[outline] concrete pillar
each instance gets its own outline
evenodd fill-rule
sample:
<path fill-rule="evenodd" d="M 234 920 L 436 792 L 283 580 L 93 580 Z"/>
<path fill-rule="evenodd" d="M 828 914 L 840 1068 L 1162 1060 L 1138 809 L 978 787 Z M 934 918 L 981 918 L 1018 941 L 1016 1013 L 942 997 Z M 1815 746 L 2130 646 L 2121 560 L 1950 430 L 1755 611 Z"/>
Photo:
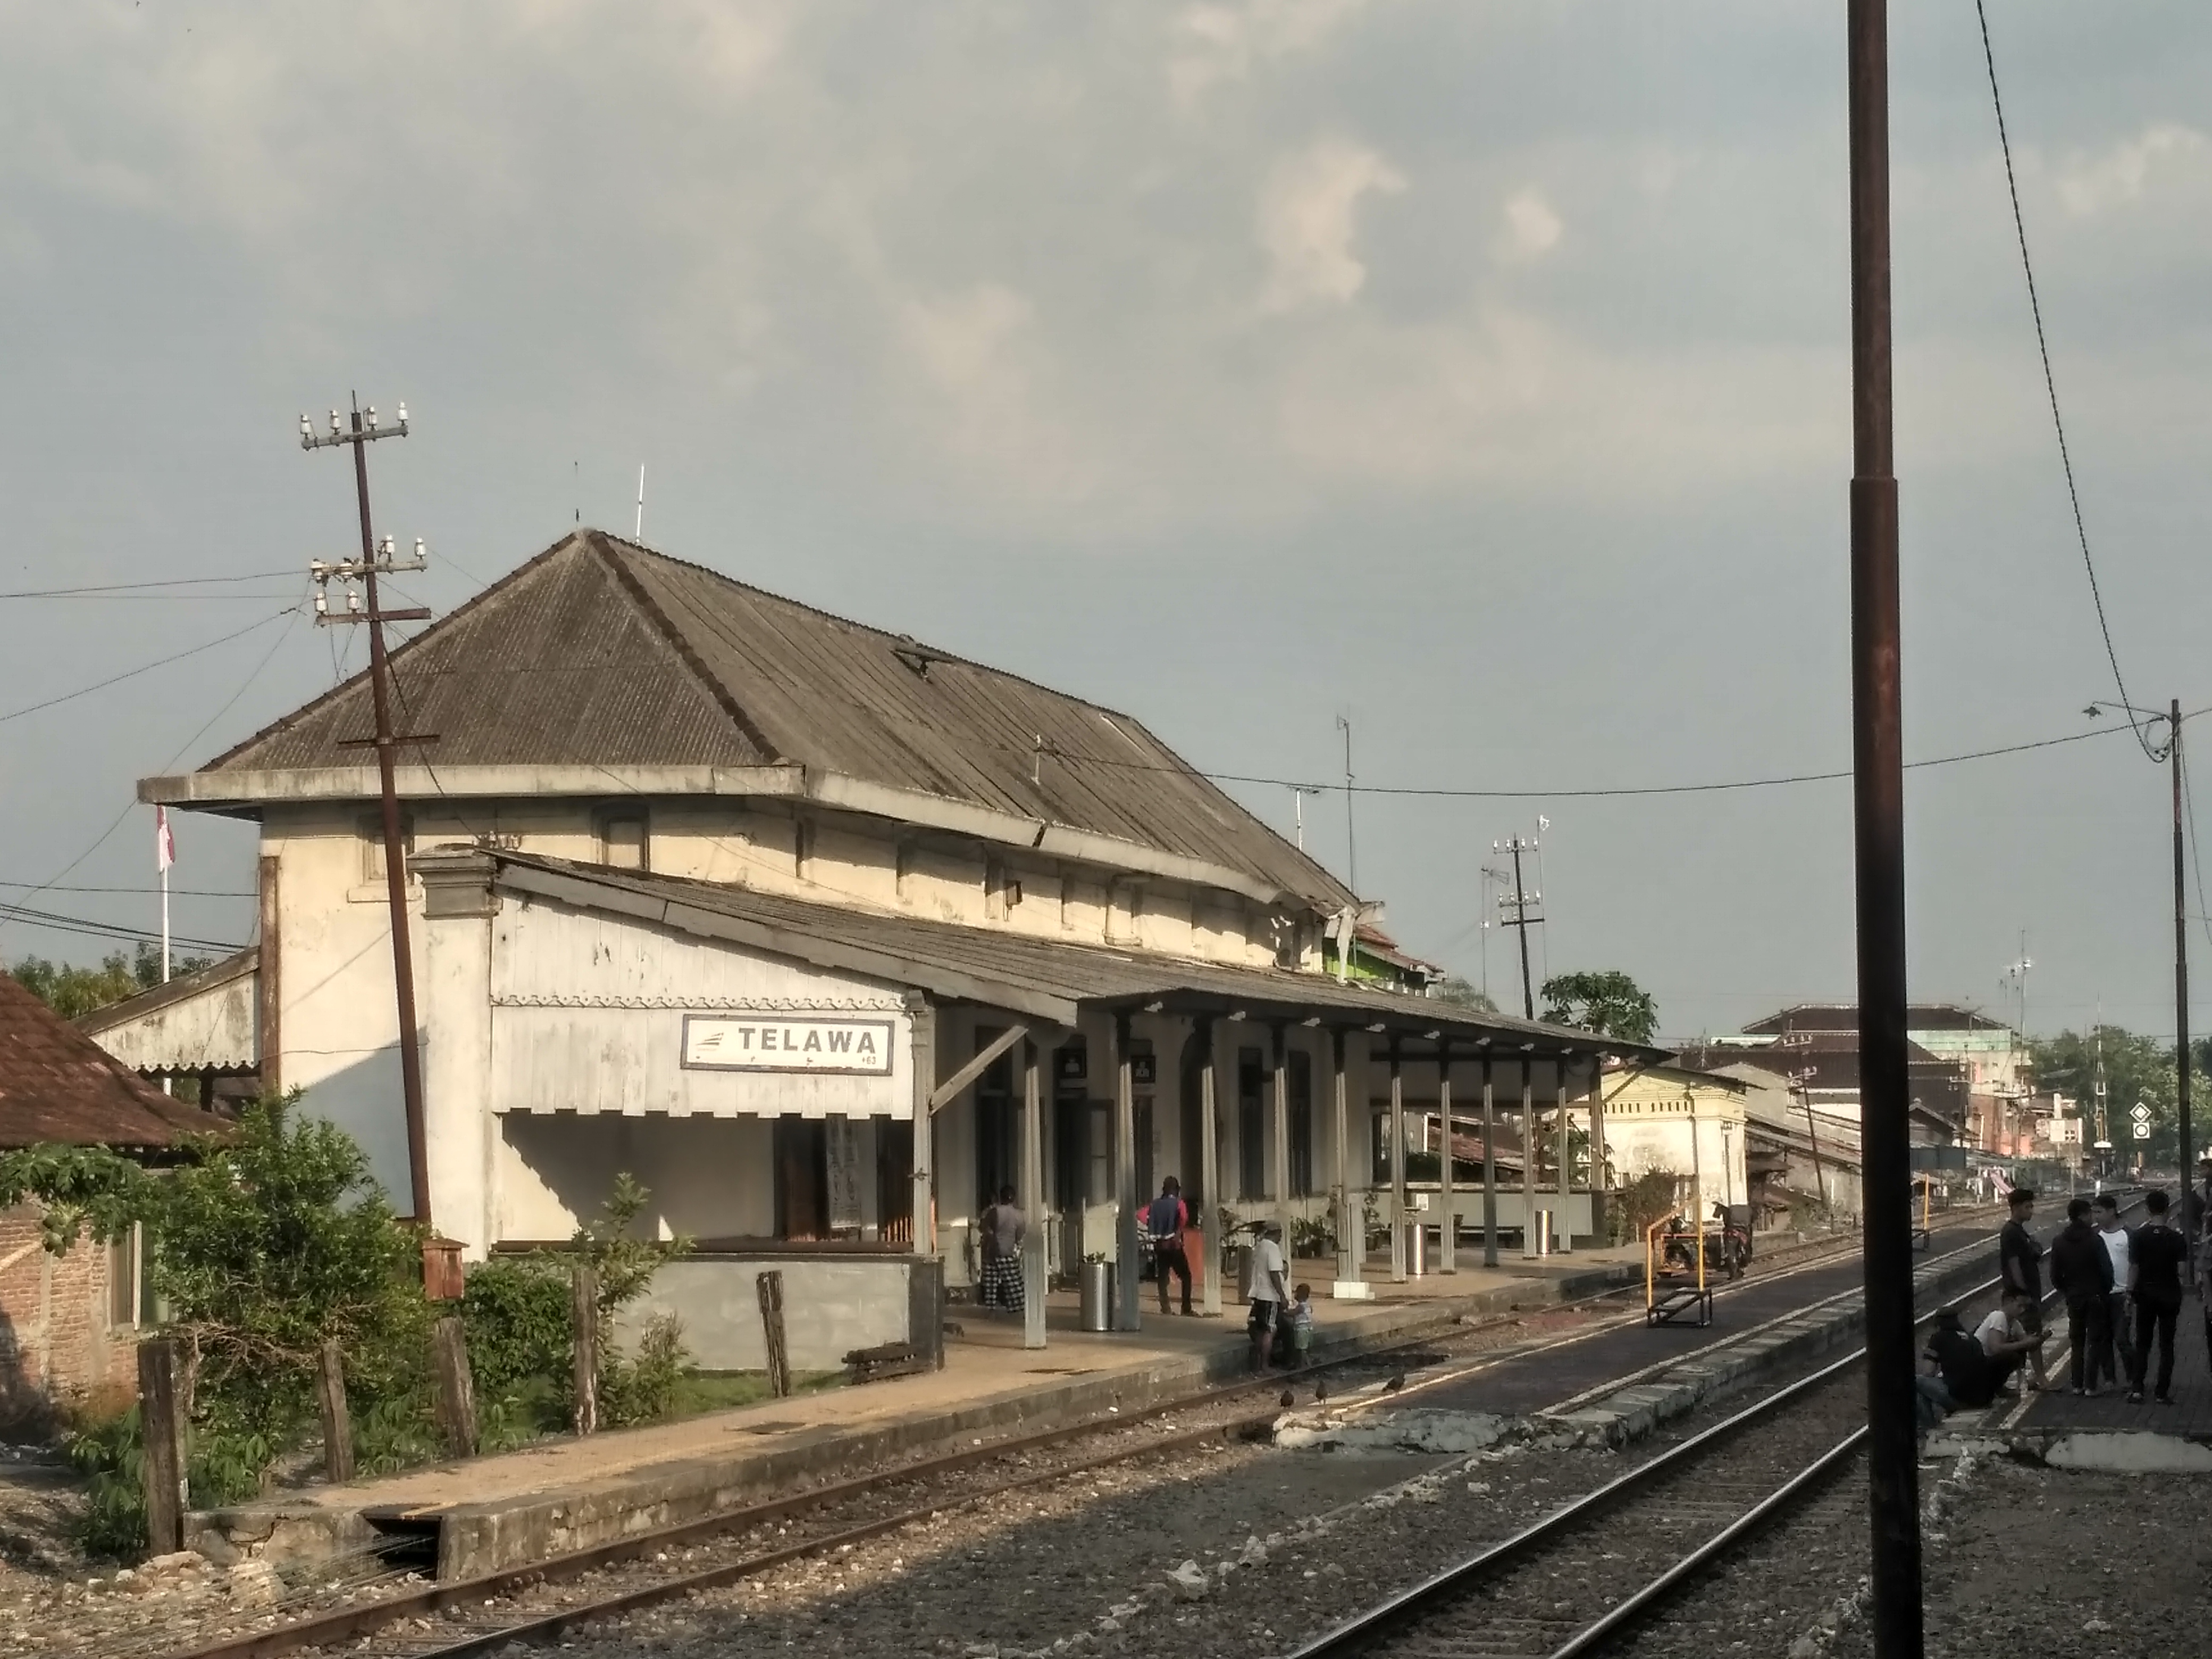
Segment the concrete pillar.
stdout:
<path fill-rule="evenodd" d="M 1404 1283 L 1408 1278 L 1405 1224 L 1409 1212 L 1405 1163 L 1405 1130 L 1401 1060 L 1398 1039 L 1394 1035 L 1389 1047 L 1389 1164 L 1392 1189 L 1391 1218 L 1392 1229 L 1391 1273 L 1393 1283 Z"/>
<path fill-rule="evenodd" d="M 1027 1222 L 1021 1251 L 1024 1297 L 1024 1348 L 1042 1349 L 1046 1345 L 1045 1303 L 1047 1283 L 1046 1242 L 1043 1221 L 1044 1199 L 1041 1063 L 1037 1043 L 1026 1040 L 1022 1045 L 1024 1091 L 1020 1133 L 1019 1204 Z"/>
<path fill-rule="evenodd" d="M 1352 1163 L 1345 1029 L 1337 1027 L 1331 1029 L 1331 1066 L 1338 1267 L 1336 1275 L 1340 1296 L 1348 1292 L 1343 1287 L 1364 1285 L 1364 1216 L 1351 1182 Z M 1356 1297 L 1362 1292 L 1354 1288 L 1347 1293 Z"/>
<path fill-rule="evenodd" d="M 1440 1199 L 1441 1206 L 1439 1272 L 1449 1274 L 1456 1272 L 1456 1241 L 1455 1195 L 1453 1169 L 1451 1068 L 1452 1058 L 1448 1043 L 1440 1048 L 1438 1060 L 1440 1135 Z"/>
<path fill-rule="evenodd" d="M 1218 1056 L 1212 1018 L 1201 1016 L 1195 1024 L 1202 1061 L 1200 1078 L 1200 1196 L 1206 1213 L 1193 1218 L 1199 1225 L 1203 1257 L 1200 1310 L 1206 1316 L 1218 1317 L 1222 1312 L 1223 1297 L 1221 1282 L 1224 1241 L 1220 1222 L 1221 1200 L 1219 1189 Z"/>
<path fill-rule="evenodd" d="M 935 1008 L 921 993 L 909 991 L 906 997 L 909 1024 L 912 1111 L 913 1116 L 912 1253 L 933 1256 L 937 1251 L 933 1158 L 933 1123 L 929 1097 L 935 1088 L 937 1016 Z"/>
<path fill-rule="evenodd" d="M 1496 1178 L 1493 1060 L 1486 1046 L 1482 1055 L 1482 1095 L 1484 1267 L 1493 1270 L 1498 1267 Z"/>
<path fill-rule="evenodd" d="M 1271 1103 L 1268 1127 L 1267 1176 L 1275 1221 L 1281 1226 L 1286 1267 L 1290 1262 L 1292 1248 L 1292 1204 L 1290 1194 L 1286 1028 L 1280 1020 L 1271 1023 Z"/>
<path fill-rule="evenodd" d="M 461 1243 L 466 1259 L 482 1260 L 494 1239 L 492 1206 L 493 1138 L 497 1129 L 491 1097 L 491 926 L 498 908 L 489 859 L 471 852 L 420 860 L 416 867 L 425 889 L 422 933 L 425 1141 L 431 1207 L 444 1236 Z"/>
<path fill-rule="evenodd" d="M 1114 1134 L 1116 1216 L 1116 1331 L 1136 1332 L 1141 1328 L 1139 1288 L 1141 1255 L 1139 1241 L 1133 1070 L 1129 1013 L 1117 1011 L 1114 1018 L 1113 1054 L 1115 1080 Z"/>
<path fill-rule="evenodd" d="M 1536 1193 L 1536 1138 L 1533 1091 L 1534 1054 L 1525 1045 L 1522 1056 L 1522 1101 L 1520 1116 L 1523 1209 L 1522 1212 L 1523 1259 L 1535 1259 L 1536 1242 L 1534 1220 Z"/>

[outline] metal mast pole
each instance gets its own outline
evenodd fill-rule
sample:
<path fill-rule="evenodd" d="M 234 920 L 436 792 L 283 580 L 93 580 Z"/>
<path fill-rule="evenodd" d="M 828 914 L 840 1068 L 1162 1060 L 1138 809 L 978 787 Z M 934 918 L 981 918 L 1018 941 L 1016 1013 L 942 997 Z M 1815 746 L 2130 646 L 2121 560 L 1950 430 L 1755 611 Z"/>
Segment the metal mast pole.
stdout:
<path fill-rule="evenodd" d="M 1873 1650 L 1876 1659 L 1922 1659 L 1923 1643 L 1915 1398 L 1902 783 L 1898 498 L 1893 444 L 1891 259 L 1886 0 L 1847 0 L 1854 464 L 1850 501 L 1856 876 L 1860 1007 L 1863 1168 Z"/>
<path fill-rule="evenodd" d="M 2191 1060 L 2189 1037 L 2185 894 L 2184 873 L 2184 822 L 2182 719 L 2179 699 L 2171 702 L 2169 764 L 2172 775 L 2175 959 L 2177 1099 L 2179 1175 L 2183 1193 L 2183 1224 L 2193 1263 L 2197 1231 L 2188 1196 L 2195 1186 L 2191 1112 Z"/>

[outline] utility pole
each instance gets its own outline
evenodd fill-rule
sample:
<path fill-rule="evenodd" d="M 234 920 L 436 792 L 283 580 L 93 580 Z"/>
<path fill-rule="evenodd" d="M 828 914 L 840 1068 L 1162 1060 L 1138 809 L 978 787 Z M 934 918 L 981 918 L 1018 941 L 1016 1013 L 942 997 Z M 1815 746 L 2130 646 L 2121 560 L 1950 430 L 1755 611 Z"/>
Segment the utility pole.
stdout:
<path fill-rule="evenodd" d="M 2188 990 L 2184 857 L 2183 731 L 2179 700 L 2172 700 L 2168 714 L 2170 738 L 2168 759 L 2172 775 L 2176 1018 L 2177 1121 L 2184 1233 L 2191 1247 L 2189 1260 L 2196 1261 L 2197 1230 L 2189 1196 L 2195 1188 L 2191 1111 L 2191 1056 L 2189 1048 Z"/>
<path fill-rule="evenodd" d="M 348 741 L 375 748 L 380 777 L 381 816 L 398 1028 L 398 1041 L 414 1222 L 427 1240 L 435 1236 L 430 1199 L 422 1084 L 410 938 L 404 837 L 396 791 L 395 749 L 403 741 L 417 744 L 434 740 L 428 733 L 395 737 L 391 719 L 388 661 L 382 627 L 384 622 L 428 619 L 428 610 L 384 611 L 380 605 L 378 575 L 426 568 L 422 541 L 417 540 L 415 558 L 404 565 L 394 562 L 392 538 L 385 538 L 380 548 L 374 537 L 366 465 L 366 447 L 381 439 L 408 434 L 404 403 L 399 405 L 397 427 L 379 429 L 374 408 L 352 410 L 349 424 L 332 409 L 329 434 L 318 436 L 304 413 L 301 418 L 301 444 L 306 450 L 352 445 L 362 550 L 359 562 L 313 562 L 310 572 L 317 584 L 316 614 L 320 624 L 362 623 L 368 626 L 374 734 L 371 739 Z M 333 614 L 327 605 L 326 584 L 334 576 L 346 586 L 346 610 Z M 365 611 L 349 585 L 357 579 L 365 591 Z"/>
<path fill-rule="evenodd" d="M 1347 884 L 1356 901 L 1358 895 L 1354 808 L 1352 725 L 1347 715 L 1338 715 L 1336 723 L 1344 734 L 1344 769 L 1347 842 Z"/>
<path fill-rule="evenodd" d="M 1518 929 L 1521 975 L 1523 990 L 1524 1018 L 1533 1021 L 1534 1018 L 1528 927 L 1544 920 L 1540 915 L 1530 915 L 1531 908 L 1541 903 L 1541 892 L 1528 893 L 1522 884 L 1522 854 L 1537 849 L 1537 841 L 1516 836 L 1503 842 L 1493 842 L 1493 853 L 1509 853 L 1512 858 L 1514 892 L 1510 898 L 1501 893 L 1498 901 L 1500 909 L 1511 911 L 1502 924 Z"/>
<path fill-rule="evenodd" d="M 1786 1082 L 1798 1092 L 1801 1104 L 1806 1115 L 1809 1143 L 1815 1178 L 1816 1194 L 1820 1200 L 1823 1210 L 1826 1210 L 1829 1202 L 1820 1158 L 1814 1109 L 1809 1096 L 1809 1081 L 1817 1073 L 1817 1068 L 1808 1066 L 1802 1071 L 1788 1074 Z"/>
<path fill-rule="evenodd" d="M 1875 1659 L 1921 1659 L 1924 1650 L 1916 1414 L 1903 805 L 1898 491 L 1894 475 L 1887 0 L 1849 0 L 1847 14 L 1854 466 L 1850 503 L 1853 685 L 1855 847 L 1862 1090 L 1863 1253 L 1865 1286 L 1872 1645 Z"/>

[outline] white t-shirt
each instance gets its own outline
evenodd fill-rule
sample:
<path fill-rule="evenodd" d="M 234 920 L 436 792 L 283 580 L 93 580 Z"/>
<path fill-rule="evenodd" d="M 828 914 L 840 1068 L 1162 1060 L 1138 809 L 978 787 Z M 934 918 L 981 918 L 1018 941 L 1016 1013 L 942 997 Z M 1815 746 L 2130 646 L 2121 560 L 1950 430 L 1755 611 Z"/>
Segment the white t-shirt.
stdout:
<path fill-rule="evenodd" d="M 1273 1240 L 1263 1237 L 1256 1241 L 1253 1249 L 1253 1279 L 1250 1295 L 1252 1301 L 1274 1303 L 1281 1300 L 1275 1287 L 1275 1275 L 1287 1275 L 1287 1267 L 1281 1248 Z"/>
<path fill-rule="evenodd" d="M 1978 1327 L 1974 1334 L 1986 1355 L 1996 1358 L 1997 1344 L 2020 1340 L 2027 1333 L 2013 1322 L 2001 1309 L 1991 1312 Z"/>
<path fill-rule="evenodd" d="M 2113 1285 L 2116 1291 L 2125 1291 L 2128 1283 L 2130 1258 L 2130 1239 L 2125 1228 L 2116 1227 L 2110 1230 L 2100 1229 L 2100 1235 L 2112 1260 L 2113 1273 Z"/>

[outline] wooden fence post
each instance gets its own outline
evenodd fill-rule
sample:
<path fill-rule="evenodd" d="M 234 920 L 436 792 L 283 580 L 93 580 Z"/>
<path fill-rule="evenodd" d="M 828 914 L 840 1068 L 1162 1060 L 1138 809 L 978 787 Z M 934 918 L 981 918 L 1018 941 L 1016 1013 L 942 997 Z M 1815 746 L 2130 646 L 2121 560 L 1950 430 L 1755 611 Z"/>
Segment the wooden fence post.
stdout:
<path fill-rule="evenodd" d="M 771 1270 L 760 1273 L 756 1281 L 764 1332 L 768 1378 L 772 1396 L 785 1398 L 792 1392 L 783 1313 L 783 1282 L 781 1272 Z"/>
<path fill-rule="evenodd" d="M 572 1272 L 573 1375 L 573 1428 L 578 1436 L 592 1434 L 598 1426 L 597 1376 L 599 1321 L 597 1273 L 589 1266 L 578 1266 Z"/>
<path fill-rule="evenodd" d="M 320 1350 L 318 1383 L 326 1479 L 332 1485 L 342 1484 L 353 1479 L 354 1461 L 341 1346 L 335 1340 L 324 1341 Z"/>
<path fill-rule="evenodd" d="M 183 1523 L 186 1501 L 183 1426 L 177 1395 L 177 1345 L 172 1338 L 158 1337 L 143 1341 L 137 1349 L 138 1389 L 143 1451 L 143 1476 L 148 1516 L 149 1551 L 153 1555 L 172 1554 L 183 1549 Z"/>
<path fill-rule="evenodd" d="M 436 1407 L 441 1431 L 450 1452 L 456 1456 L 473 1455 L 476 1445 L 476 1425 L 471 1378 L 466 1349 L 464 1322 L 459 1316 L 450 1316 L 437 1320 L 434 1334 L 434 1355 L 436 1387 Z"/>

